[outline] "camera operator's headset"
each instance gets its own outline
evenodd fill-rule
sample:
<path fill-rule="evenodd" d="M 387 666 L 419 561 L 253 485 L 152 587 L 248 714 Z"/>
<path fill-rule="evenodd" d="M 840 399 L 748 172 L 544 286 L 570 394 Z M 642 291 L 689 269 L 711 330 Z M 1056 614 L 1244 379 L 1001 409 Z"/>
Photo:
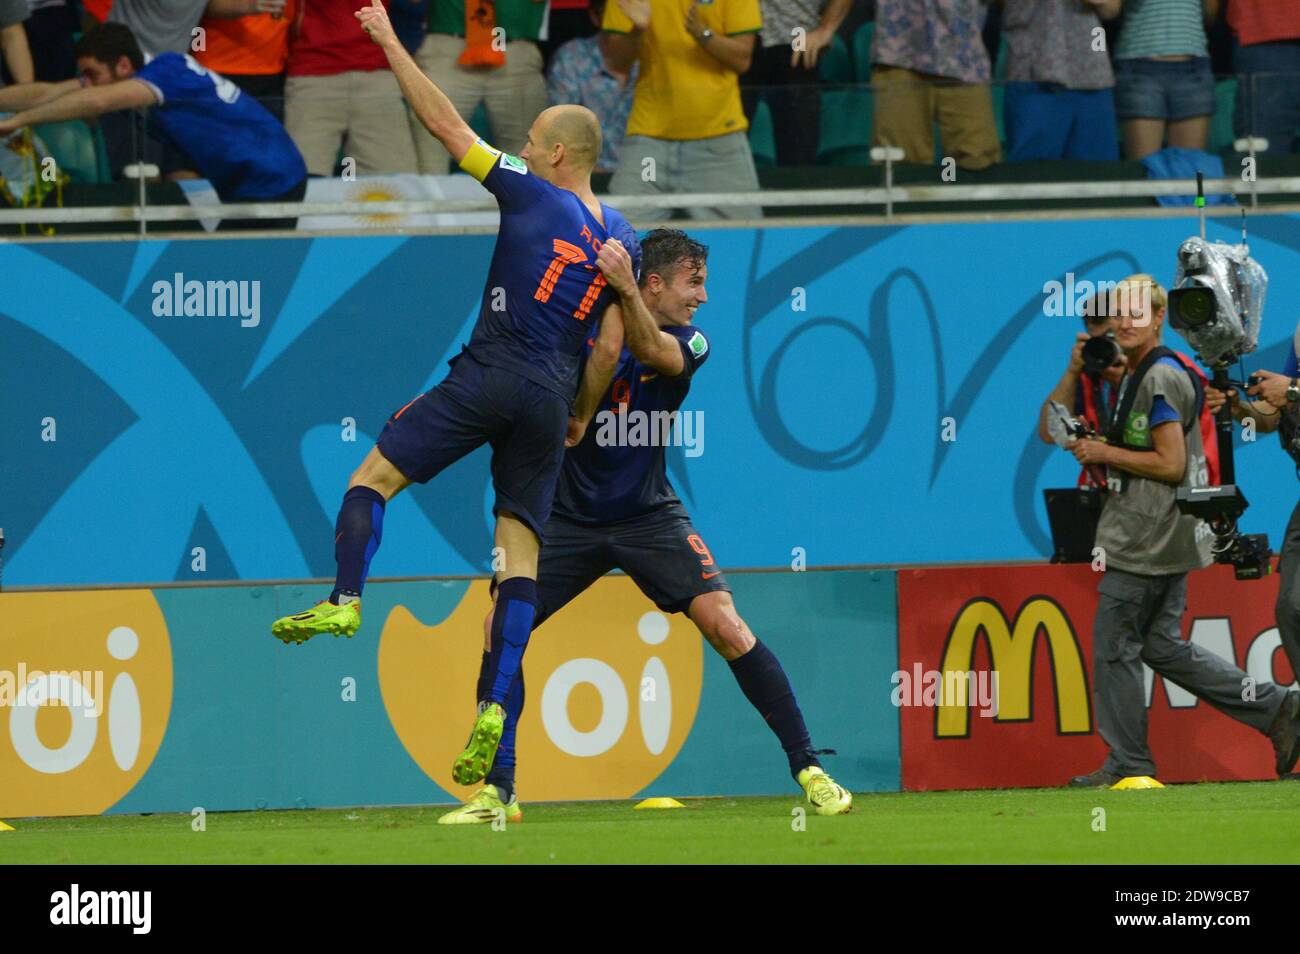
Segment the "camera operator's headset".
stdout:
<path fill-rule="evenodd" d="M 1209 485 L 1217 486 L 1219 482 L 1219 461 L 1217 437 L 1213 415 L 1209 413 L 1205 398 L 1206 381 L 1199 368 L 1177 352 L 1165 346 L 1156 346 L 1143 360 L 1126 383 L 1123 395 L 1112 419 L 1106 437 L 1109 444 L 1126 449 L 1141 452 L 1153 452 L 1153 447 L 1135 447 L 1124 442 L 1124 430 L 1141 384 L 1151 367 L 1162 358 L 1172 358 L 1182 367 L 1191 381 L 1195 391 L 1197 412 L 1195 422 L 1200 424 Z M 1194 420 L 1180 421 L 1185 436 L 1194 425 Z"/>

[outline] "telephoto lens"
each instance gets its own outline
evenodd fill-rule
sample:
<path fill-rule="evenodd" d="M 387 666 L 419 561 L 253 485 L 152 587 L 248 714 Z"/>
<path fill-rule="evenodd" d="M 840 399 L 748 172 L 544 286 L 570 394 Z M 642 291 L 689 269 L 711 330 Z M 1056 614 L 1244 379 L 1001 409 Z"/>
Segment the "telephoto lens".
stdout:
<path fill-rule="evenodd" d="M 1092 374 L 1098 374 L 1115 364 L 1121 356 L 1121 349 L 1112 335 L 1108 334 L 1091 338 L 1084 344 L 1082 351 L 1085 372 Z"/>

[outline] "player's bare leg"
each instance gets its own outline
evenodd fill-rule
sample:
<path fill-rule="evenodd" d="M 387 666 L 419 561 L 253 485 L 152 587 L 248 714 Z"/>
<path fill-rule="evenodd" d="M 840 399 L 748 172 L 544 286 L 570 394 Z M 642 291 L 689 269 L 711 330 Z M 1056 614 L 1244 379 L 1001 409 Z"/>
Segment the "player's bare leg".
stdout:
<path fill-rule="evenodd" d="M 478 715 L 467 745 L 453 763 L 452 777 L 460 784 L 467 785 L 483 780 L 491 770 L 505 726 L 507 699 L 515 685 L 536 614 L 536 578 L 540 545 L 537 536 L 528 525 L 511 513 L 502 511 L 498 516 L 494 537 L 494 564 L 502 568 L 497 572 L 496 604 L 484 639 L 489 661 L 480 677 Z"/>
<path fill-rule="evenodd" d="M 809 734 L 788 679 L 774 654 L 754 636 L 736 610 L 731 594 L 725 591 L 715 591 L 696 597 L 690 604 L 688 614 L 710 644 L 728 663 L 743 692 L 778 737 L 790 763 L 791 772 L 818 814 L 829 815 L 844 814 L 852 809 L 852 796 L 822 769 L 812 748 Z"/>
<path fill-rule="evenodd" d="M 315 635 L 326 633 L 351 637 L 359 628 L 361 621 L 361 595 L 370 562 L 379 545 L 382 533 L 382 517 L 387 503 L 411 482 L 373 446 L 366 457 L 350 478 L 336 524 L 336 558 L 338 569 L 335 587 L 328 599 L 303 612 L 283 617 L 273 624 L 272 634 L 286 643 L 301 643 Z"/>

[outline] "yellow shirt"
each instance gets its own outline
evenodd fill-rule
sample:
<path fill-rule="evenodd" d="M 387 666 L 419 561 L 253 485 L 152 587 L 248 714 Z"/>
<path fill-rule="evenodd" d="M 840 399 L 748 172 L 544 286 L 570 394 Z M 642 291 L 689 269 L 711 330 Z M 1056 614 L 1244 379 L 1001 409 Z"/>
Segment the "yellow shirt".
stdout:
<path fill-rule="evenodd" d="M 698 140 L 746 130 L 737 74 L 711 55 L 686 29 L 685 21 L 693 0 L 652 0 L 651 22 L 641 39 L 639 75 L 626 134 L 673 140 Z M 760 32 L 762 23 L 758 0 L 715 0 L 698 6 L 701 22 L 717 35 L 733 36 Z M 632 23 L 613 0 L 607 0 L 601 29 L 615 33 L 631 34 Z"/>

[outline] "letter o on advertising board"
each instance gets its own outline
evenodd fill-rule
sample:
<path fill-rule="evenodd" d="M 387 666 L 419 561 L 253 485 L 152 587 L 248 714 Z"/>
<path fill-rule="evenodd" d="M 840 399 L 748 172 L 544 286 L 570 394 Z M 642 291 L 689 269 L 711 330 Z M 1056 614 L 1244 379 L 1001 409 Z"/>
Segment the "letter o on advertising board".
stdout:
<path fill-rule="evenodd" d="M 96 704 L 78 678 L 65 673 L 48 673 L 32 679 L 25 689 L 28 696 L 66 705 L 71 715 L 71 730 L 65 743 L 57 748 L 49 748 L 37 737 L 36 722 L 40 706 L 28 704 L 12 707 L 10 715 L 10 736 L 16 753 L 31 768 L 46 774 L 58 774 L 70 771 L 81 765 L 93 750 L 98 732 L 98 719 L 90 710 Z"/>
<path fill-rule="evenodd" d="M 628 717 L 628 700 L 625 686 L 616 671 L 606 663 L 589 657 L 570 660 L 556 668 L 544 686 L 541 703 L 542 722 L 552 742 L 563 751 L 573 756 L 590 757 L 601 755 L 617 743 L 626 728 Z M 601 717 L 596 727 L 586 733 L 577 730 L 569 719 L 568 704 L 571 692 L 579 683 L 591 683 L 601 696 Z"/>

